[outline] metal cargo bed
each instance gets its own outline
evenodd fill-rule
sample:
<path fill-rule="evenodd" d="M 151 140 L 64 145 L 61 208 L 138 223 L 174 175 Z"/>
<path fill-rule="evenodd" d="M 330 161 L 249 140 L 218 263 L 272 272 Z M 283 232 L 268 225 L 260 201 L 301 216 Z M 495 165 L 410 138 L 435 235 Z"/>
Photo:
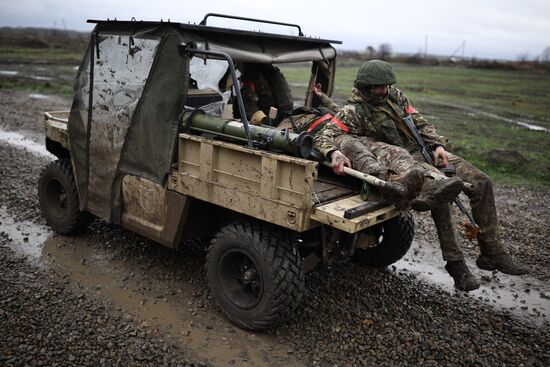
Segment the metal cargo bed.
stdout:
<path fill-rule="evenodd" d="M 356 232 L 402 213 L 391 204 L 347 220 L 345 212 L 365 206 L 366 202 L 361 199 L 358 190 L 319 180 L 317 162 L 262 150 L 252 149 L 243 146 L 184 133 L 179 135 L 178 169 L 172 173 L 169 183 L 169 189 L 234 211 L 297 231 L 302 232 L 323 223 L 350 233 Z M 380 200 L 374 195 L 368 200 L 374 205 Z"/>

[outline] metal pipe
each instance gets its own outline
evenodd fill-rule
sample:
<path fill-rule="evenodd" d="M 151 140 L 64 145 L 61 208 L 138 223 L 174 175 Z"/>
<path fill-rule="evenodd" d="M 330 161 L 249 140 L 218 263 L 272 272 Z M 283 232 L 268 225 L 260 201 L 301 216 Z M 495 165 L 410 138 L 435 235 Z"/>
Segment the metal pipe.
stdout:
<path fill-rule="evenodd" d="M 184 48 L 184 51 L 188 53 L 209 55 L 214 56 L 220 57 L 228 62 L 230 71 L 232 78 L 233 82 L 233 86 L 237 101 L 241 117 L 241 121 L 244 127 L 245 132 L 248 146 L 253 147 L 252 141 L 250 135 L 250 125 L 246 116 L 246 113 L 242 99 L 242 96 L 240 92 L 239 83 L 236 74 L 234 64 L 231 58 L 227 53 L 214 51 L 194 49 L 188 48 Z"/>
<path fill-rule="evenodd" d="M 279 22 L 275 21 L 265 20 L 238 16 L 228 15 L 217 13 L 207 13 L 203 19 L 198 25 L 207 25 L 207 18 L 211 16 L 214 17 L 233 19 L 248 21 L 255 22 L 270 24 L 286 26 L 294 27 L 298 28 L 299 36 L 304 36 L 299 25 L 295 24 Z"/>
<path fill-rule="evenodd" d="M 299 134 L 289 133 L 288 130 L 281 130 L 274 127 L 267 127 L 250 125 L 250 136 L 254 146 L 265 149 L 285 152 L 303 158 L 308 158 L 313 148 L 313 138 L 305 132 Z M 246 141 L 242 123 L 234 120 L 228 120 L 217 117 L 207 115 L 200 110 L 193 110 L 184 113 L 182 120 L 185 130 L 211 134 L 224 139 L 242 141 Z"/>

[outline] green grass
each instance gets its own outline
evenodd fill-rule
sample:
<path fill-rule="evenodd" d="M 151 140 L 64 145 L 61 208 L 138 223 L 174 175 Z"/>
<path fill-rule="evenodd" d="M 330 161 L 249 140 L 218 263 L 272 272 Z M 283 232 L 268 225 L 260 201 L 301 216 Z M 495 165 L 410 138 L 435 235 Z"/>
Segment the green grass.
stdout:
<path fill-rule="evenodd" d="M 80 62 L 84 50 L 80 51 L 73 51 L 60 48 L 34 48 L 12 47 L 0 47 L 0 60 L 16 60 L 20 62 L 44 61 L 55 62 L 63 61 L 66 62 Z"/>
<path fill-rule="evenodd" d="M 393 64 L 399 82 L 396 86 L 404 91 L 418 110 L 426 116 L 437 128 L 439 133 L 448 137 L 453 149 L 460 155 L 490 175 L 496 182 L 516 186 L 550 186 L 550 133 L 529 130 L 503 119 L 518 120 L 550 129 L 550 74 L 540 71 L 520 71 L 475 69 L 460 67 L 420 66 L 401 64 Z M 341 103 L 349 96 L 360 62 L 356 60 L 344 60 L 338 62 L 333 97 Z M 308 66 L 281 66 L 291 84 L 307 83 L 310 71 Z M 528 160 L 528 164 L 520 164 L 511 159 L 503 159 L 502 163 L 496 164 L 489 159 L 488 155 L 498 149 L 515 151 Z M 292 93 L 301 96 L 305 94 L 305 87 L 293 87 Z"/>
<path fill-rule="evenodd" d="M 76 72 L 75 68 L 79 63 L 64 64 L 66 63 L 54 64 L 7 64 L 3 65 L 0 59 L 0 70 L 14 72 L 18 74 L 12 75 L 0 74 L 0 88 L 5 89 L 25 91 L 46 94 L 59 94 L 67 96 L 71 95 L 73 91 L 73 85 Z"/>
<path fill-rule="evenodd" d="M 73 83 L 76 72 L 75 68 L 81 61 L 84 50 L 73 50 L 83 47 L 79 44 L 62 47 L 34 48 L 4 46 L 0 47 L 0 70 L 13 71 L 17 71 L 18 75 L 4 75 L 0 74 L 0 88 L 5 89 L 18 90 L 44 94 L 59 94 L 67 96 L 71 95 L 73 91 Z M 45 77 L 49 80 L 40 80 L 35 77 Z"/>
<path fill-rule="evenodd" d="M 57 82 L 53 83 L 49 82 L 29 81 L 24 82 L 20 81 L 16 81 L 4 80 L 0 77 L 0 89 L 24 91 L 43 94 L 48 95 L 61 95 L 68 96 L 72 95 L 73 91 L 72 83 L 59 83 Z"/>

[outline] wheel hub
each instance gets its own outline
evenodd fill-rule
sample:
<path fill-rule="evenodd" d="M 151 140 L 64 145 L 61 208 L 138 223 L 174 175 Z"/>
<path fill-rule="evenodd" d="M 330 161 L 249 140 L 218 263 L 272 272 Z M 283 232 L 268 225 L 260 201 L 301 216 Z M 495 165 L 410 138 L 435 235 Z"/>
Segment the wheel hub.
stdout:
<path fill-rule="evenodd" d="M 257 273 L 255 269 L 254 269 L 248 268 L 250 269 L 245 269 L 245 270 L 242 275 L 242 279 L 244 283 L 251 283 L 256 279 L 257 275 Z"/>
<path fill-rule="evenodd" d="M 242 250 L 234 250 L 225 254 L 221 260 L 219 269 L 222 288 L 227 297 L 237 306 L 244 309 L 250 309 L 257 305 L 261 299 L 263 294 L 263 285 L 260 273 L 258 271 L 256 265 L 251 257 Z"/>

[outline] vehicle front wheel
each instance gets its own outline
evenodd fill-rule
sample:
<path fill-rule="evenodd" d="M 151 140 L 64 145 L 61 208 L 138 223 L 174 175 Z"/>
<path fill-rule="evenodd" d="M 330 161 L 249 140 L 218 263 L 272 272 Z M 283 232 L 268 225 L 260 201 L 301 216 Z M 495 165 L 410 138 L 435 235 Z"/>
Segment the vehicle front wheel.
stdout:
<path fill-rule="evenodd" d="M 373 245 L 365 248 L 356 248 L 354 253 L 353 260 L 361 264 L 376 267 L 382 267 L 387 266 L 401 259 L 407 252 L 411 246 L 414 235 L 414 222 L 411 213 L 407 212 L 406 214 L 388 220 L 372 228 L 365 229 L 365 232 L 360 234 L 359 242 L 362 240 L 361 236 L 368 236 L 375 239 Z"/>
<path fill-rule="evenodd" d="M 209 245 L 206 263 L 206 271 L 208 283 L 215 300 L 227 317 L 237 326 L 252 330 L 261 330 L 269 328 L 277 324 L 294 310 L 301 300 L 304 286 L 304 276 L 301 259 L 289 236 L 270 226 L 253 222 L 236 222 L 223 227 Z"/>
<path fill-rule="evenodd" d="M 84 230 L 89 223 L 91 218 L 90 214 L 79 209 L 79 198 L 73 173 L 70 161 L 65 159 L 61 159 L 50 163 L 43 171 L 40 178 L 38 189 L 40 206 L 43 214 L 48 224 L 57 232 L 63 234 L 75 234 Z"/>

